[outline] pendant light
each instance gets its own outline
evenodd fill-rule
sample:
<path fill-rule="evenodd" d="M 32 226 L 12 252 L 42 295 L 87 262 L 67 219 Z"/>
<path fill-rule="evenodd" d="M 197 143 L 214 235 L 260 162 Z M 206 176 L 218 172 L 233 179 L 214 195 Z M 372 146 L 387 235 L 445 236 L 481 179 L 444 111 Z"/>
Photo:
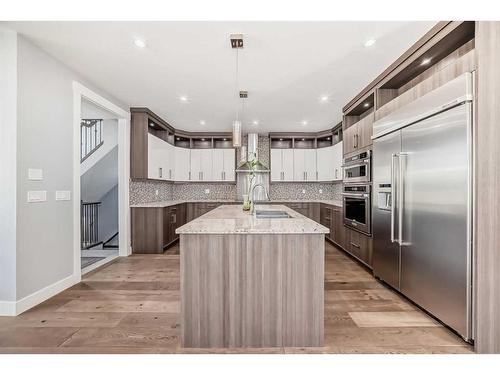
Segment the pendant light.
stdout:
<path fill-rule="evenodd" d="M 240 34 L 234 34 L 230 36 L 232 48 L 236 50 L 236 66 L 235 71 L 236 75 L 235 79 L 236 83 L 236 92 L 240 91 L 239 90 L 239 62 L 238 49 L 243 48 L 243 36 Z M 239 118 L 239 110 L 237 104 L 236 116 L 236 120 L 234 120 L 232 125 L 233 133 L 233 147 L 238 148 L 242 146 L 242 124 Z"/>

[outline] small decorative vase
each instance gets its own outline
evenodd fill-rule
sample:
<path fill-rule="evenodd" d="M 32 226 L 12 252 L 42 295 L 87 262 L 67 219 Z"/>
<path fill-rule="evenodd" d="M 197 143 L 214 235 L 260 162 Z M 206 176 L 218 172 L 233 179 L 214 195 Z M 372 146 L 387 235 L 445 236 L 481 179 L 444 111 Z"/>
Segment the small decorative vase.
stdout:
<path fill-rule="evenodd" d="M 243 203 L 243 211 L 249 211 L 251 207 L 251 203 L 248 195 L 243 195 L 244 202 Z"/>

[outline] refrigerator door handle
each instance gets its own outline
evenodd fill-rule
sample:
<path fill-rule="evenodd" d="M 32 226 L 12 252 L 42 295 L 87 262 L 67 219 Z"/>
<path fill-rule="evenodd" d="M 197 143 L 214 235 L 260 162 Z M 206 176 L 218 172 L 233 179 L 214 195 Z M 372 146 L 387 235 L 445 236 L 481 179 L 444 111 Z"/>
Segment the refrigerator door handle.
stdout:
<path fill-rule="evenodd" d="M 391 157 L 391 203 L 390 201 L 391 206 L 390 210 L 391 218 L 391 235 L 390 239 L 391 243 L 395 243 L 395 232 L 394 228 L 395 222 L 395 201 L 396 203 L 395 196 L 395 161 L 398 156 L 395 152 Z"/>
<path fill-rule="evenodd" d="M 403 202 L 404 196 L 404 165 L 403 160 L 407 161 L 406 160 L 407 153 L 398 153 L 399 169 L 399 178 L 398 180 L 399 184 L 397 192 L 398 194 L 398 242 L 399 246 L 403 246 L 403 218 L 404 206 Z"/>

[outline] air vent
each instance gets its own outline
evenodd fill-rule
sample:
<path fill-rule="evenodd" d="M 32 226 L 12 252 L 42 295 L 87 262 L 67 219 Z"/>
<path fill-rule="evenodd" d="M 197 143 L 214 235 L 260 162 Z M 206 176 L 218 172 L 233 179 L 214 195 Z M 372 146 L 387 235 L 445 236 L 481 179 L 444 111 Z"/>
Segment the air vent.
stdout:
<path fill-rule="evenodd" d="M 235 49 L 243 48 L 244 45 L 243 40 L 243 34 L 231 34 L 230 37 L 231 42 L 231 46 L 234 50 Z"/>

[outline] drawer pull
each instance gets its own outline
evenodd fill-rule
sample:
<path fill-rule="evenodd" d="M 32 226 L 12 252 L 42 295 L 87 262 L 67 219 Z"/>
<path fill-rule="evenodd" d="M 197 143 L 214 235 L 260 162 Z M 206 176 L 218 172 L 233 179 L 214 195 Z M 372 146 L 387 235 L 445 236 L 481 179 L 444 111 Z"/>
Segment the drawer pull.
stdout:
<path fill-rule="evenodd" d="M 357 248 L 360 248 L 360 245 L 358 245 L 352 242 L 350 242 L 351 245 Z"/>

